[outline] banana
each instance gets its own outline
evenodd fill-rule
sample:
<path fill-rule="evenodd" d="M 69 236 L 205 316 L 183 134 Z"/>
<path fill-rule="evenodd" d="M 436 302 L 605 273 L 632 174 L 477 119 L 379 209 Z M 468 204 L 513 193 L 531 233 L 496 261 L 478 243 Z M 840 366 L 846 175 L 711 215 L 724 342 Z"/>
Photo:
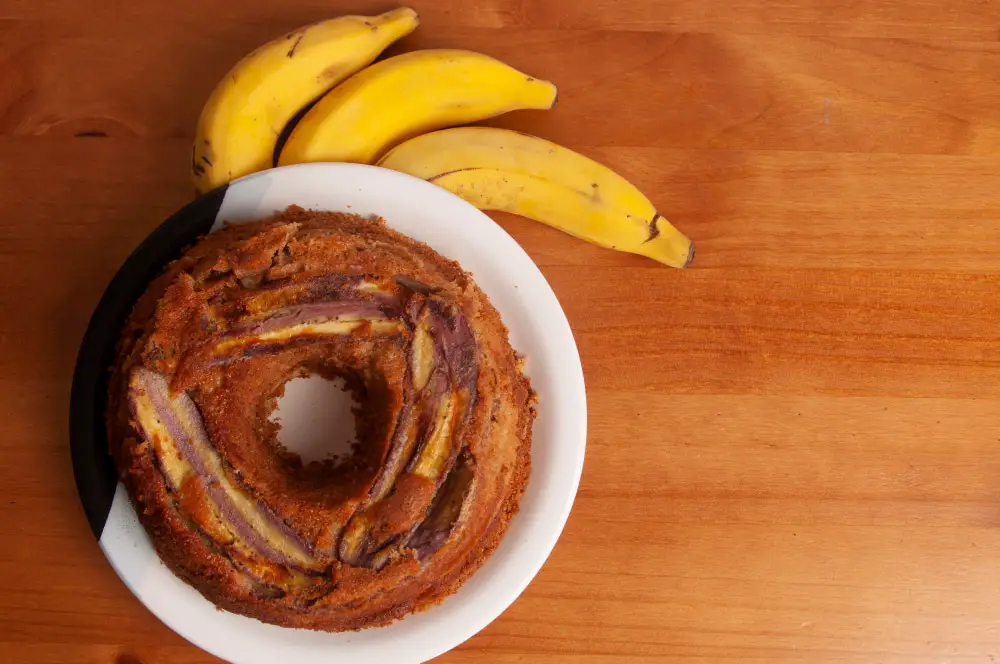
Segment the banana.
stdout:
<path fill-rule="evenodd" d="M 292 131 L 280 154 L 279 165 L 321 161 L 373 163 L 388 149 L 408 138 L 436 129 L 476 121 L 518 109 L 550 109 L 556 101 L 556 86 L 550 82 L 531 77 L 483 54 L 460 50 L 422 50 L 399 55 L 375 64 L 352 77 L 326 95 L 310 109 Z"/>
<path fill-rule="evenodd" d="M 606 167 L 582 155 L 543 139 L 513 131 L 486 127 L 463 127 L 443 130 L 414 138 L 394 148 L 379 161 L 379 166 L 420 177 L 446 189 L 482 209 L 507 211 L 536 220 L 593 243 L 613 249 L 642 255 L 674 267 L 686 267 L 693 259 L 694 247 L 691 241 L 671 225 L 636 187 Z"/>
<path fill-rule="evenodd" d="M 419 22 L 415 12 L 408 8 L 399 8 L 376 16 L 343 16 L 304 27 L 261 46 L 238 62 L 217 86 L 203 109 L 198 123 L 192 157 L 192 175 L 196 189 L 202 193 L 231 180 L 272 166 L 277 139 L 293 116 L 322 94 L 369 64 L 390 44 L 413 31 Z"/>

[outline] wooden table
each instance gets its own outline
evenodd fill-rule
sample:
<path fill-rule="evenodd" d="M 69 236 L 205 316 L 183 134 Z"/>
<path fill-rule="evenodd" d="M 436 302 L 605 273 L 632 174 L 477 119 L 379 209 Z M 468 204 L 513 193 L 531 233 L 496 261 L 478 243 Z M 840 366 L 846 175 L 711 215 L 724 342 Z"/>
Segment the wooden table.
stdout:
<path fill-rule="evenodd" d="M 566 308 L 580 347 L 589 389 L 590 434 L 585 472 L 573 514 L 550 560 L 522 597 L 485 631 L 439 661 L 452 663 L 767 662 L 967 663 L 1000 661 L 1000 7 L 998 0 L 452 0 L 415 2 L 424 23 L 406 47 L 474 47 L 560 84 L 560 104 L 554 112 L 510 115 L 498 124 L 540 134 L 604 160 L 638 183 L 699 246 L 694 268 L 680 271 L 599 249 L 522 219 L 497 217 L 541 266 Z M 69 460 L 67 425 L 69 383 L 79 339 L 103 288 L 124 257 L 155 225 L 190 198 L 188 159 L 195 116 L 214 83 L 238 57 L 272 36 L 335 13 L 386 9 L 382 2 L 313 0 L 0 0 L 0 418 L 0 660 L 19 663 L 188 664 L 214 661 L 160 624 L 120 582 L 93 541 L 78 503 Z"/>

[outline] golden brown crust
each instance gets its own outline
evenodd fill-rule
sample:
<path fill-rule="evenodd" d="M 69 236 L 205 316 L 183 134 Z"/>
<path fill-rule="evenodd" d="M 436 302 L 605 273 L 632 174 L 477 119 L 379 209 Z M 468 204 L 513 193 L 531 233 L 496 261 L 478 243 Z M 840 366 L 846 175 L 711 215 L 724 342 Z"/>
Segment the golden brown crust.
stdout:
<path fill-rule="evenodd" d="M 497 311 L 460 265 L 375 221 L 348 214 L 310 212 L 293 207 L 269 220 L 231 227 L 202 239 L 148 286 L 123 331 L 109 398 L 108 426 L 112 454 L 141 520 L 166 565 L 218 607 L 279 625 L 336 631 L 380 625 L 437 602 L 453 592 L 492 554 L 516 511 L 529 474 L 533 396 Z M 365 404 L 357 420 L 362 445 L 349 464 L 302 464 L 282 451 L 268 416 L 289 377 L 311 373 L 345 375 Z M 334 301 L 367 312 L 353 330 L 324 336 L 312 328 L 296 337 L 267 338 L 260 330 L 296 330 L 294 322 Z M 225 509 L 227 488 L 247 497 L 272 519 L 255 533 L 240 529 L 240 513 Z M 420 329 L 434 339 L 429 378 L 420 378 L 413 342 Z M 168 425 L 189 403 L 197 424 L 182 430 Z M 400 440 L 410 461 L 391 474 L 388 459 Z M 438 431 L 451 431 L 441 453 L 433 442 Z M 156 398 L 161 375 L 171 389 Z M 199 466 L 217 464 L 215 476 Z M 211 447 L 198 447 L 203 435 Z"/>

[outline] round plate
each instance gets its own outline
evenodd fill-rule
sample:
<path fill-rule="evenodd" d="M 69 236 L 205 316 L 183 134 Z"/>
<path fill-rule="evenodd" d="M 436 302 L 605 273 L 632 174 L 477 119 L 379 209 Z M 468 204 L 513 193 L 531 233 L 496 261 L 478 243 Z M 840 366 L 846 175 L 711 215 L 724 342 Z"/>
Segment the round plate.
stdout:
<path fill-rule="evenodd" d="M 349 164 L 304 164 L 258 173 L 236 181 L 194 201 L 157 228 L 126 261 L 108 287 L 91 320 L 78 357 L 71 399 L 71 446 L 77 484 L 90 524 L 112 566 L 131 590 L 159 619 L 190 641 L 213 654 L 236 664 L 302 663 L 344 661 L 401 663 L 424 661 L 449 650 L 481 630 L 511 604 L 539 570 L 557 540 L 571 508 L 583 466 L 586 434 L 586 403 L 582 369 L 572 333 L 558 301 L 542 274 L 516 242 L 486 215 L 451 193 L 411 176 L 374 167 Z M 198 237 L 227 223 L 264 218 L 294 203 L 305 208 L 382 216 L 392 228 L 428 244 L 469 271 L 503 317 L 515 349 L 526 357 L 526 372 L 539 396 L 538 415 L 533 428 L 532 472 L 520 509 L 495 553 L 459 591 L 439 605 L 381 628 L 337 634 L 278 627 L 219 610 L 166 569 L 158 558 L 112 466 L 104 424 L 108 368 L 114 360 L 114 346 L 125 318 L 151 278 Z"/>

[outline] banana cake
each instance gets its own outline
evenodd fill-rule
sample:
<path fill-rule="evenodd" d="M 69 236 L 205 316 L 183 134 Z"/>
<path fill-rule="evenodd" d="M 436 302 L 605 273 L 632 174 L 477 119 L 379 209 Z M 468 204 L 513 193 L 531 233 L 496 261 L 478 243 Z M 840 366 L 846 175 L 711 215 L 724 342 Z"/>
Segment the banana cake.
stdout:
<path fill-rule="evenodd" d="M 341 213 L 314 212 L 292 207 L 267 220 L 230 226 L 201 239 L 147 286 L 122 332 L 110 387 L 107 427 L 117 470 L 161 559 L 176 574 L 220 608 L 278 625 L 333 631 L 352 630 L 383 624 L 440 601 L 459 587 L 495 549 L 517 508 L 529 474 L 534 397 L 498 312 L 466 271 L 427 246 L 390 229 L 384 222 Z M 357 443 L 351 456 L 336 463 L 304 463 L 279 444 L 279 426 L 269 419 L 289 379 L 309 375 L 342 378 L 354 396 Z"/>

